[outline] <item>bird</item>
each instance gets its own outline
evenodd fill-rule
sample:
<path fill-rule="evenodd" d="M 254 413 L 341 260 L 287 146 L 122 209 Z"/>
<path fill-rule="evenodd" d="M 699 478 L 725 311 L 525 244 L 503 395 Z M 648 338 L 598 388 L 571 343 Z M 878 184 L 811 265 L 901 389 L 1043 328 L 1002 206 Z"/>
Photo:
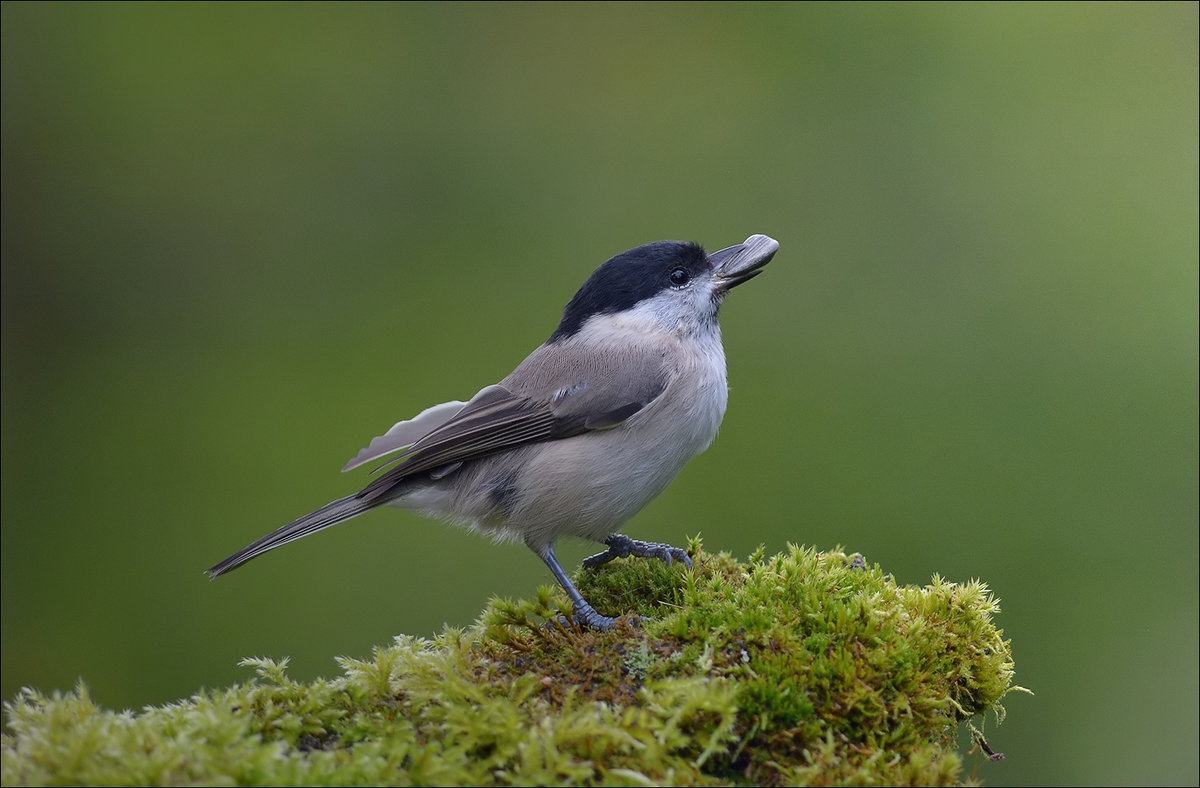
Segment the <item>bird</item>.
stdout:
<path fill-rule="evenodd" d="M 685 465 L 712 443 L 725 414 L 728 398 L 727 368 L 717 313 L 729 290 L 759 275 L 780 247 L 775 239 L 757 233 L 739 244 L 710 253 L 694 242 L 660 241 L 637 246 L 607 260 L 594 271 L 568 303 L 554 332 L 505 378 L 482 389 L 469 400 L 433 405 L 375 438 L 343 467 L 346 472 L 376 461 L 375 478 L 354 494 L 338 499 L 275 530 L 206 570 L 213 579 L 271 550 L 385 505 L 466 526 L 497 541 L 522 541 L 544 562 L 572 604 L 575 624 L 601 632 L 613 628 L 619 619 L 601 614 L 585 600 L 556 557 L 555 547 L 562 536 L 602 543 L 606 549 L 581 562 L 586 571 L 627 555 L 693 565 L 685 549 L 630 538 L 619 531 L 635 514 L 666 489 Z"/>

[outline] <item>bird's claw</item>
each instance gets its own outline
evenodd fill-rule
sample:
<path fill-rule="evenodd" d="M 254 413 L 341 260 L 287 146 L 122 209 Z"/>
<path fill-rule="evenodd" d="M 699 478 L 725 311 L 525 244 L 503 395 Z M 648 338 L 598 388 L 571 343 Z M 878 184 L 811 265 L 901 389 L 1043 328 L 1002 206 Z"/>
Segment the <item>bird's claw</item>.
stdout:
<path fill-rule="evenodd" d="M 676 560 L 685 564 L 690 571 L 693 567 L 692 561 L 685 550 L 663 543 L 639 541 L 620 534 L 615 534 L 606 539 L 607 550 L 584 559 L 581 566 L 585 569 L 594 569 L 620 557 L 633 556 L 659 559 L 669 566 Z"/>
<path fill-rule="evenodd" d="M 547 627 L 556 625 L 565 628 L 571 628 L 576 627 L 601 632 L 614 629 L 623 619 L 604 616 L 589 606 L 583 610 L 577 609 L 572 616 L 559 615 L 546 622 Z M 632 615 L 623 618 L 633 627 L 640 627 L 642 622 L 648 620 L 645 616 Z"/>

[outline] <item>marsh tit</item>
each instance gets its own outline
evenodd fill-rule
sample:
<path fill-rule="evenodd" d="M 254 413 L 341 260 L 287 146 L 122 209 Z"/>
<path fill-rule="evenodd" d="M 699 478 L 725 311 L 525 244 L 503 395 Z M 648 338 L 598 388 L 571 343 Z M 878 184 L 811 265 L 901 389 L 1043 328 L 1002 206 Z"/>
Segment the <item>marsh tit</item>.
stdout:
<path fill-rule="evenodd" d="M 357 493 L 335 501 L 272 532 L 207 570 L 215 578 L 270 550 L 384 505 L 414 510 L 426 516 L 451 520 L 499 540 L 521 540 L 543 560 L 573 603 L 576 622 L 595 629 L 610 629 L 617 620 L 600 614 L 585 601 L 555 557 L 557 539 L 570 536 L 603 543 L 607 549 L 582 561 L 584 568 L 595 568 L 617 557 L 638 556 L 692 564 L 684 549 L 635 540 L 619 533 L 622 526 L 669 485 L 685 464 L 713 442 L 727 406 L 726 362 L 716 315 L 727 291 L 757 275 L 776 253 L 779 243 L 766 235 L 752 235 L 742 243 L 710 254 L 694 243 L 663 241 L 640 246 L 613 257 L 598 268 L 571 299 L 552 335 L 499 383 L 485 387 L 470 400 L 434 405 L 376 438 L 343 468 L 343 472 L 380 460 L 376 478 Z"/>

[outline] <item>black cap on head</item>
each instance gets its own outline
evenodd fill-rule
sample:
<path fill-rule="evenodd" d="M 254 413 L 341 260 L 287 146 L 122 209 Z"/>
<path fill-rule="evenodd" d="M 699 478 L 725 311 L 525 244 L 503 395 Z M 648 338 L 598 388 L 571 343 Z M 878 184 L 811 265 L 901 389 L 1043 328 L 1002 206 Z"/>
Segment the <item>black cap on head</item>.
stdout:
<path fill-rule="evenodd" d="M 573 336 L 591 316 L 599 314 L 615 314 L 630 308 L 672 286 L 672 272 L 683 267 L 689 280 L 709 272 L 712 267 L 707 255 L 699 244 L 679 241 L 660 241 L 639 246 L 612 257 L 594 272 L 566 306 L 560 323 L 548 341 L 553 342 Z"/>

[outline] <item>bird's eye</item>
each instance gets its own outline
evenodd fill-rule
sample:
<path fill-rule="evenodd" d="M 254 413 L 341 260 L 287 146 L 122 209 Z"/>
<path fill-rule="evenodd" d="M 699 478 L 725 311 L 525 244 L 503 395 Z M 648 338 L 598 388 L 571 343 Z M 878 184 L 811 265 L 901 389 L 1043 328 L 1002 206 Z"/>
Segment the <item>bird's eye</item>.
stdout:
<path fill-rule="evenodd" d="M 677 267 L 670 272 L 669 277 L 671 284 L 675 287 L 683 287 L 689 280 L 689 274 L 687 270 L 681 267 Z"/>

